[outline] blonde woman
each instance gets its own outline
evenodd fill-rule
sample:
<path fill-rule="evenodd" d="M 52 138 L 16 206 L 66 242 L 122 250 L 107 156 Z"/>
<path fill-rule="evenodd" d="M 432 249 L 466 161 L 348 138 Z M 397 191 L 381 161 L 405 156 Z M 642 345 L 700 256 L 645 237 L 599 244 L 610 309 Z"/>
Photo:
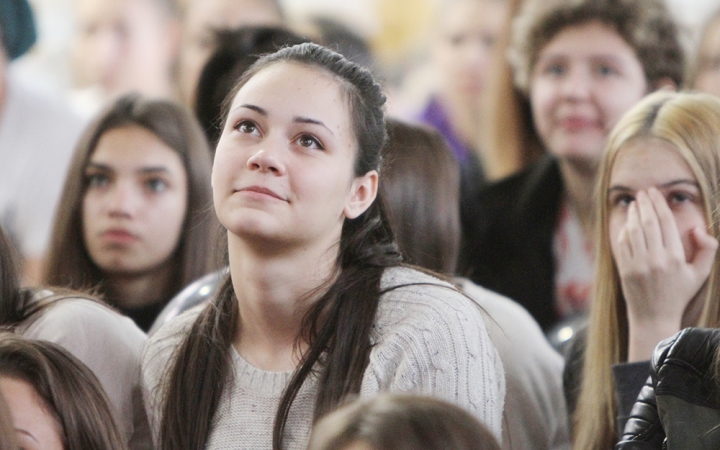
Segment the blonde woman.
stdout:
<path fill-rule="evenodd" d="M 694 325 L 717 326 L 720 316 L 717 276 L 720 268 L 716 255 L 720 233 L 719 217 L 720 183 L 720 102 L 707 94 L 656 93 L 646 98 L 623 117 L 612 133 L 599 172 L 596 243 L 597 259 L 593 302 L 580 383 L 581 388 L 574 419 L 575 449 L 609 449 L 616 441 L 632 405 L 650 371 L 649 359 L 656 345 L 685 327 Z"/>

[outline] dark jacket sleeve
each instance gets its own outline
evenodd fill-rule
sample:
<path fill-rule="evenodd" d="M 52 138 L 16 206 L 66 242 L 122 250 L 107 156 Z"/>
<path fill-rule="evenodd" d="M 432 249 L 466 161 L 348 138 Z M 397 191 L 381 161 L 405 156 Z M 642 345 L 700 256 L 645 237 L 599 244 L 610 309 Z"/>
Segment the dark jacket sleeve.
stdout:
<path fill-rule="evenodd" d="M 665 449 L 669 441 L 678 440 L 696 449 L 697 442 L 692 444 L 684 440 L 683 436 L 701 436 L 705 443 L 712 442 L 717 443 L 717 433 L 712 431 L 716 426 L 717 411 L 720 406 L 720 398 L 714 369 L 716 353 L 720 344 L 720 330 L 688 328 L 659 344 L 653 355 L 651 377 L 643 388 L 634 406 L 624 431 L 622 439 L 616 446 L 616 450 L 651 449 Z M 675 420 L 679 416 L 688 421 L 681 423 Z M 657 407 L 661 401 L 666 403 L 665 407 Z"/>

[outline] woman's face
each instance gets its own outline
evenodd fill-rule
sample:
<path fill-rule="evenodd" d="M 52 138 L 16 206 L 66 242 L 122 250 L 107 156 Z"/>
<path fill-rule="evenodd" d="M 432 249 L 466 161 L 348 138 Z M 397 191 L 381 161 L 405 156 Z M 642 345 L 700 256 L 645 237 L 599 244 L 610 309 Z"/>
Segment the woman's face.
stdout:
<path fill-rule="evenodd" d="M 61 426 L 50 412 L 33 387 L 28 383 L 18 379 L 0 375 L 0 391 L 6 400 L 9 408 L 19 448 L 26 450 L 63 450 L 61 434 Z"/>
<path fill-rule="evenodd" d="M 620 149 L 613 166 L 607 196 L 607 204 L 609 215 L 609 235 L 612 252 L 616 256 L 620 234 L 627 220 L 628 205 L 633 202 L 638 192 L 654 187 L 664 196 L 673 215 L 682 241 L 687 262 L 693 260 L 696 249 L 690 234 L 695 227 L 707 228 L 703 200 L 698 183 L 688 165 L 675 148 L 667 142 L 653 138 L 641 138 L 629 142 Z"/>
<path fill-rule="evenodd" d="M 433 54 L 435 63 L 439 71 L 442 82 L 441 89 L 445 94 L 468 97 L 476 100 L 483 90 L 489 70 L 495 44 L 502 29 L 507 8 L 504 1 L 455 0 L 450 3 L 439 21 L 439 33 Z"/>
<path fill-rule="evenodd" d="M 565 28 L 546 44 L 540 52 L 531 77 L 530 98 L 535 125 L 548 151 L 560 158 L 595 168 L 599 161 L 610 131 L 622 115 L 644 96 L 648 89 L 643 68 L 634 51 L 621 36 L 600 21 L 584 24 Z"/>
<path fill-rule="evenodd" d="M 694 89 L 715 95 L 720 97 L 720 18 L 717 18 L 709 25 L 702 42 L 698 55 L 698 73 L 695 82 Z"/>
<path fill-rule="evenodd" d="M 178 48 L 179 36 L 179 25 L 165 13 L 155 1 L 145 0 L 76 0 L 77 28 L 73 44 L 73 60 L 76 80 L 80 87 L 99 84 L 107 94 L 114 95 L 131 91 L 136 91 L 157 95 L 169 95 L 172 88 L 169 84 L 171 72 Z"/>
<path fill-rule="evenodd" d="M 258 242 L 263 239 L 287 245 L 305 245 L 318 241 L 330 246 L 338 242 L 344 218 L 360 215 L 369 204 L 358 205 L 359 196 L 370 194 L 370 202 L 375 198 L 377 174 L 373 171 L 362 177 L 355 177 L 353 170 L 357 147 L 347 100 L 337 81 L 323 70 L 298 64 L 281 62 L 272 64 L 255 75 L 240 89 L 234 100 L 216 151 L 212 177 L 214 204 L 220 222 L 232 234 Z"/>
<path fill-rule="evenodd" d="M 187 177 L 180 155 L 147 130 L 136 125 L 109 130 L 103 134 L 89 160 L 84 172 L 86 189 L 82 208 L 83 230 L 86 247 L 93 261 L 105 272 L 120 274 L 141 274 L 164 265 L 171 257 L 178 245 L 187 209 Z"/>

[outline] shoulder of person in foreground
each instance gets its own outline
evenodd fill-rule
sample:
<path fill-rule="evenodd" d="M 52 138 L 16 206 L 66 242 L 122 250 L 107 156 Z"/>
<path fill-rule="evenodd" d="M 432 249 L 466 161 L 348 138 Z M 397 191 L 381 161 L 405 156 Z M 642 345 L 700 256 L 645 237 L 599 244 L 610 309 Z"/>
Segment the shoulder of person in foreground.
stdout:
<path fill-rule="evenodd" d="M 123 316 L 100 301 L 88 298 L 61 295 L 54 299 L 51 291 L 42 291 L 35 295 L 35 301 L 48 301 L 49 303 L 30 316 L 16 328 L 16 332 L 25 338 L 49 341 L 59 345 L 68 351 L 85 364 L 97 377 L 118 415 L 120 431 L 134 448 L 144 448 L 149 441 L 148 425 L 143 411 L 140 387 L 140 357 L 146 336 L 129 318 Z"/>
<path fill-rule="evenodd" d="M 367 395 L 380 391 L 409 391 L 441 398 L 463 407 L 471 412 L 491 429 L 495 436 L 501 439 L 501 422 L 505 391 L 505 378 L 501 360 L 488 334 L 479 307 L 448 282 L 409 267 L 399 267 L 387 270 L 382 279 L 383 294 L 381 298 L 371 339 L 374 345 L 362 387 L 362 394 Z"/>

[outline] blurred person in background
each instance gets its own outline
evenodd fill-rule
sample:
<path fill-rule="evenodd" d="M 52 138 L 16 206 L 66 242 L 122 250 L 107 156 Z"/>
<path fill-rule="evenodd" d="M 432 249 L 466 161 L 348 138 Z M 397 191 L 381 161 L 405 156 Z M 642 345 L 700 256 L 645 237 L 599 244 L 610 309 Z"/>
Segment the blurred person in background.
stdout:
<path fill-rule="evenodd" d="M 0 330 L 12 332 L 27 339 L 34 339 L 52 342 L 62 347 L 87 366 L 98 379 L 108 397 L 123 440 L 134 450 L 147 449 L 150 444 L 150 433 L 139 390 L 139 359 L 146 337 L 132 321 L 112 310 L 96 299 L 85 294 L 58 289 L 21 288 L 16 255 L 8 237 L 0 226 Z"/>
<path fill-rule="evenodd" d="M 593 270 L 593 251 L 590 239 L 593 227 L 593 191 L 597 170 L 611 129 L 623 114 L 647 94 L 661 88 L 681 86 L 685 69 L 683 50 L 680 43 L 676 23 L 662 0 L 526 0 L 514 22 L 510 54 L 515 84 L 524 94 L 530 105 L 535 128 L 548 154 L 522 172 L 487 186 L 475 199 L 478 214 L 466 222 L 474 227 L 468 231 L 469 241 L 463 248 L 470 278 L 481 285 L 516 300 L 528 310 L 546 331 L 559 321 L 583 315 L 589 309 Z"/>
<path fill-rule="evenodd" d="M 438 129 L 447 141 L 460 164 L 461 170 L 461 213 L 475 209 L 474 202 L 478 190 L 485 180 L 483 149 L 476 146 L 478 129 L 485 117 L 482 107 L 482 99 L 486 92 L 487 77 L 495 45 L 504 24 L 507 7 L 505 0 L 451 0 L 440 5 L 431 52 L 431 62 L 436 75 L 436 84 L 428 101 L 418 117 L 422 121 Z"/>
<path fill-rule="evenodd" d="M 183 20 L 182 41 L 178 65 L 178 73 L 181 98 L 189 106 L 194 107 L 196 88 L 203 68 L 217 46 L 216 31 L 224 29 L 232 29 L 247 25 L 259 25 L 280 27 L 284 25 L 284 18 L 282 9 L 278 0 L 188 0 Z"/>
<path fill-rule="evenodd" d="M 307 42 L 307 40 L 285 28 L 264 26 L 245 26 L 235 29 L 224 29 L 216 30 L 211 38 L 215 44 L 215 49 L 200 73 L 194 104 L 194 111 L 207 137 L 213 154 L 222 130 L 222 109 L 224 101 L 244 71 L 254 63 L 262 54 L 273 53 L 282 47 Z"/>
<path fill-rule="evenodd" d="M 20 450 L 124 450 L 128 448 L 124 443 L 109 401 L 98 380 L 84 364 L 60 346 L 47 341 L 25 339 L 12 333 L 0 332 L 0 391 L 6 400 L 12 417 L 15 436 Z"/>
<path fill-rule="evenodd" d="M 9 233 L 14 244 L 22 253 L 24 261 L 24 280 L 30 284 L 40 279 L 40 269 L 48 244 L 54 214 L 67 168 L 75 145 L 84 125 L 83 121 L 70 112 L 69 107 L 57 99 L 51 98 L 14 76 L 9 69 L 12 62 L 27 52 L 36 41 L 36 31 L 32 10 L 26 0 L 0 0 L 0 119 L 0 219 L 0 223 Z"/>
<path fill-rule="evenodd" d="M 496 45 L 491 66 L 488 72 L 486 94 L 483 98 L 485 115 L 485 119 L 480 125 L 480 132 L 478 136 L 478 146 L 483 149 L 485 176 L 491 181 L 503 178 L 519 171 L 537 160 L 545 150 L 533 122 L 528 98 L 513 83 L 513 69 L 508 60 L 507 55 L 512 31 L 511 24 L 525 0 L 508 0 L 508 13 L 505 18 L 506 23 Z"/>
<path fill-rule="evenodd" d="M 140 328 L 147 330 L 167 302 L 186 285 L 214 269 L 215 232 L 220 228 L 212 214 L 210 177 L 211 159 L 205 137 L 192 114 L 180 105 L 162 100 L 150 100 L 131 94 L 117 99 L 89 126 L 76 150 L 62 195 L 44 275 L 46 284 L 77 289 L 96 289 L 107 301 L 136 322 Z"/>
<path fill-rule="evenodd" d="M 72 46 L 72 58 L 76 87 L 72 99 L 76 107 L 89 116 L 94 114 L 107 103 L 126 93 L 138 92 L 146 96 L 170 99 L 178 97 L 174 73 L 174 66 L 180 46 L 181 28 L 180 10 L 176 0 L 75 0 L 76 30 Z"/>
<path fill-rule="evenodd" d="M 487 428 L 468 412 L 457 406 L 439 399 L 417 395 L 397 394 L 381 394 L 372 398 L 348 403 L 322 418 L 313 429 L 308 450 L 501 450 L 496 439 Z"/>
<path fill-rule="evenodd" d="M 449 276 L 454 275 L 460 242 L 459 187 L 460 167 L 440 134 L 429 128 L 409 124 L 389 118 L 387 122 L 389 139 L 382 153 L 388 164 L 383 173 L 381 188 L 386 197 L 390 212 L 390 221 L 396 233 L 396 239 L 406 262 Z M 550 347 L 538 325 L 525 309 L 511 300 L 481 287 L 464 278 L 454 278 L 455 283 L 481 307 L 490 336 L 499 353 L 505 369 L 507 388 L 504 411 L 502 447 L 509 450 L 535 450 L 568 449 L 570 443 L 568 422 L 561 382 L 563 366 L 562 357 Z"/>
<path fill-rule="evenodd" d="M 688 74 L 687 87 L 691 89 L 712 94 L 716 96 L 720 96 L 720 10 L 717 10 L 706 23 L 703 29 L 701 36 L 697 54 Z"/>

